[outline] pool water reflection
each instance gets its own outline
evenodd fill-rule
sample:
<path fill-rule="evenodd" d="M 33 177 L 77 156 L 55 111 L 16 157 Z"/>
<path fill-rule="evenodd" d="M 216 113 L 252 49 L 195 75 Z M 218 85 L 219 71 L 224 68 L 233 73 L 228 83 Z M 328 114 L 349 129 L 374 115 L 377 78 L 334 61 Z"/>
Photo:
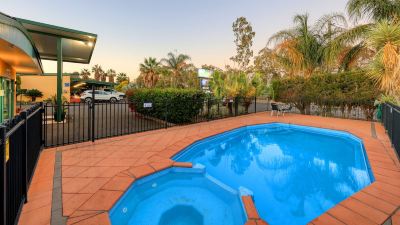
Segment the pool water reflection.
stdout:
<path fill-rule="evenodd" d="M 205 165 L 207 173 L 233 188 L 246 187 L 253 191 L 256 206 L 262 218 L 270 224 L 305 224 L 323 213 L 340 202 L 373 182 L 373 178 L 361 140 L 348 133 L 323 129 L 275 123 L 240 128 L 197 142 L 176 156 L 175 161 L 198 163 Z"/>

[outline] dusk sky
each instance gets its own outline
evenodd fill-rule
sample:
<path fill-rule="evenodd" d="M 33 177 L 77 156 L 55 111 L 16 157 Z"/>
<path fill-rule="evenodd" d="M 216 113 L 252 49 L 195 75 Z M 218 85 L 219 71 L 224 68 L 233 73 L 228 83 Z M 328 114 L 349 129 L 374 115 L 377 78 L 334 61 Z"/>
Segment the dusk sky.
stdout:
<path fill-rule="evenodd" d="M 161 60 L 168 52 L 173 51 L 190 55 L 194 64 L 199 67 L 204 64 L 212 64 L 222 68 L 227 64 L 231 64 L 229 58 L 235 54 L 235 47 L 233 40 L 232 23 L 237 17 L 244 16 L 251 22 L 256 33 L 253 48 L 255 54 L 266 45 L 268 39 L 273 33 L 291 26 L 293 16 L 297 13 L 309 13 L 312 21 L 325 14 L 335 12 L 344 12 L 347 0 L 202 0 L 158 0 L 112 1 L 98 0 L 94 1 L 70 0 L 66 1 L 56 0 L 0 0 L 0 11 L 12 16 L 89 32 L 98 34 L 98 38 L 95 50 L 90 65 L 65 63 L 64 72 L 79 71 L 83 68 L 89 68 L 95 64 L 100 64 L 105 69 L 112 68 L 118 72 L 125 72 L 132 78 L 139 75 L 139 65 L 145 57 L 151 56 Z M 44 62 L 45 72 L 56 72 L 56 64 L 53 62 Z"/>

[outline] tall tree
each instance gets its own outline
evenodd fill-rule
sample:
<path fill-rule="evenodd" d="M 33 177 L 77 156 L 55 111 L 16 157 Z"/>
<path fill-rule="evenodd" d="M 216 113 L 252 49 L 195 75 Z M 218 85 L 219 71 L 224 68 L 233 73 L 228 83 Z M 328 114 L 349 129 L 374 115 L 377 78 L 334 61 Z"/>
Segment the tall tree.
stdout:
<path fill-rule="evenodd" d="M 129 83 L 129 79 L 126 73 L 118 73 L 116 79 L 116 80 L 118 84 L 124 81 L 128 81 Z"/>
<path fill-rule="evenodd" d="M 110 68 L 107 72 L 107 76 L 109 80 L 109 82 L 114 83 L 114 79 L 116 75 L 116 74 L 115 70 L 111 69 Z"/>
<path fill-rule="evenodd" d="M 348 13 L 351 18 L 356 20 L 365 19 L 375 21 L 385 20 L 395 22 L 399 22 L 400 16 L 400 2 L 397 0 L 349 0 L 347 4 L 347 9 Z"/>
<path fill-rule="evenodd" d="M 312 25 L 309 24 L 309 17 L 307 13 L 302 15 L 296 15 L 293 20 L 295 26 L 290 29 L 280 31 L 272 36 L 269 40 L 269 44 L 275 44 L 274 52 L 278 61 L 286 70 L 288 74 L 297 75 L 310 76 L 317 70 L 323 71 L 330 68 L 324 65 L 330 65 L 332 57 L 330 57 L 331 48 L 328 47 L 331 40 L 338 35 L 342 31 L 340 23 L 333 23 L 336 21 L 345 21 L 344 17 L 339 14 L 334 14 L 322 17 L 316 24 Z"/>
<path fill-rule="evenodd" d="M 338 57 L 342 70 L 345 70 L 351 67 L 351 65 L 358 62 L 362 65 L 368 64 L 372 59 L 374 54 L 373 49 L 371 49 L 367 42 L 369 32 L 377 22 L 384 20 L 391 24 L 399 23 L 400 13 L 400 4 L 398 0 L 349 0 L 347 4 L 347 11 L 349 16 L 356 21 L 363 19 L 367 21 L 367 23 L 360 24 L 343 32 L 334 39 L 329 47 L 331 57 Z"/>
<path fill-rule="evenodd" d="M 192 65 L 189 61 L 191 60 L 190 56 L 183 54 L 179 54 L 171 52 L 167 54 L 167 58 L 162 59 L 161 61 L 164 65 L 167 70 L 169 70 L 172 75 L 172 77 L 170 77 L 174 80 L 171 82 L 175 87 L 179 86 L 178 83 L 179 79 L 182 77 L 183 73 L 192 67 Z"/>
<path fill-rule="evenodd" d="M 108 75 L 106 71 L 102 71 L 102 73 L 100 75 L 100 79 L 102 82 L 106 82 L 107 80 Z"/>
<path fill-rule="evenodd" d="M 148 88 L 152 88 L 156 86 L 157 83 L 159 78 L 160 62 L 155 58 L 150 57 L 144 59 L 144 63 L 141 63 L 140 66 L 141 77 L 142 77 L 144 85 Z"/>
<path fill-rule="evenodd" d="M 83 80 L 87 80 L 90 79 L 91 73 L 88 69 L 82 69 L 80 73 L 80 75 Z"/>
<path fill-rule="evenodd" d="M 95 80 L 99 81 L 101 77 L 104 72 L 101 66 L 97 64 L 92 67 L 92 71 L 94 74 L 94 76 Z"/>
<path fill-rule="evenodd" d="M 204 64 L 204 65 L 201 66 L 202 69 L 205 69 L 211 71 L 223 71 L 221 68 L 217 67 L 218 66 Z"/>
<path fill-rule="evenodd" d="M 282 69 L 274 54 L 274 51 L 266 47 L 261 50 L 260 50 L 258 54 L 254 59 L 254 72 L 257 72 L 262 74 L 263 79 L 265 83 L 269 83 L 273 77 L 279 77 L 287 75 L 284 69 Z"/>
<path fill-rule="evenodd" d="M 240 68 L 242 70 L 246 70 L 247 67 L 253 54 L 253 50 L 251 50 L 251 48 L 253 44 L 253 38 L 255 37 L 255 33 L 251 25 L 247 20 L 245 17 L 238 17 L 232 26 L 235 38 L 234 43 L 235 41 L 236 47 L 236 55 L 232 57 L 231 56 L 231 60 L 235 62 Z"/>
<path fill-rule="evenodd" d="M 372 27 L 372 28 L 368 33 L 368 44 L 376 53 L 373 61 L 368 68 L 368 74 L 376 81 L 378 86 L 388 95 L 400 97 L 400 24 L 392 24 L 386 20 L 382 20 Z"/>

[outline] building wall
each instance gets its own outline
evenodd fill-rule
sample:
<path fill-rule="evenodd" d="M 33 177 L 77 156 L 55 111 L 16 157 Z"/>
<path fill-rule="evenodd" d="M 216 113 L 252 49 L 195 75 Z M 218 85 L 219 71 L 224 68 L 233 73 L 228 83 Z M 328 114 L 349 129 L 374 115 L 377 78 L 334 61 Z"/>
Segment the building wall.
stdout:
<path fill-rule="evenodd" d="M 50 75 L 42 76 L 37 75 L 33 76 L 29 75 L 21 75 L 21 89 L 36 89 L 40 90 L 43 94 L 43 98 L 37 98 L 36 101 L 39 102 L 47 99 L 57 94 L 57 76 Z M 63 76 L 63 80 L 62 84 L 63 88 L 63 95 L 69 102 L 70 100 L 70 76 Z M 22 99 L 24 101 L 30 101 L 30 98 L 24 96 Z M 18 100 L 20 100 L 20 97 L 18 97 Z"/>

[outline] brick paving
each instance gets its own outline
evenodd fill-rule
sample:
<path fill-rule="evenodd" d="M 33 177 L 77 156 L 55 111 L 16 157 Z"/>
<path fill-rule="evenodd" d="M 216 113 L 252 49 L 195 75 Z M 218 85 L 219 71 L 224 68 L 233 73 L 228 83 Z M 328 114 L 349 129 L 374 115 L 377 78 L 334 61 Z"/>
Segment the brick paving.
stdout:
<path fill-rule="evenodd" d="M 376 180 L 374 183 L 350 197 L 309 223 L 313 225 L 346 224 L 382 224 L 391 218 L 392 224 L 400 224 L 400 164 L 382 125 L 375 122 L 376 136 L 371 131 L 371 122 L 290 114 L 283 117 L 272 117 L 266 112 L 173 128 L 165 130 L 159 130 L 100 140 L 93 143 L 84 143 L 45 150 L 42 154 L 29 191 L 29 202 L 24 206 L 19 223 L 21 225 L 31 224 L 40 225 L 50 225 L 55 155 L 56 151 L 62 151 L 62 204 L 63 216 L 67 217 L 67 224 L 86 225 L 109 225 L 108 211 L 135 180 L 172 166 L 191 167 L 191 163 L 175 163 L 170 158 L 195 141 L 229 130 L 248 125 L 275 122 L 281 122 L 347 131 L 362 139 Z M 246 198 L 247 213 L 250 219 L 246 224 L 267 224 L 257 217 L 257 213 L 250 202 Z"/>

